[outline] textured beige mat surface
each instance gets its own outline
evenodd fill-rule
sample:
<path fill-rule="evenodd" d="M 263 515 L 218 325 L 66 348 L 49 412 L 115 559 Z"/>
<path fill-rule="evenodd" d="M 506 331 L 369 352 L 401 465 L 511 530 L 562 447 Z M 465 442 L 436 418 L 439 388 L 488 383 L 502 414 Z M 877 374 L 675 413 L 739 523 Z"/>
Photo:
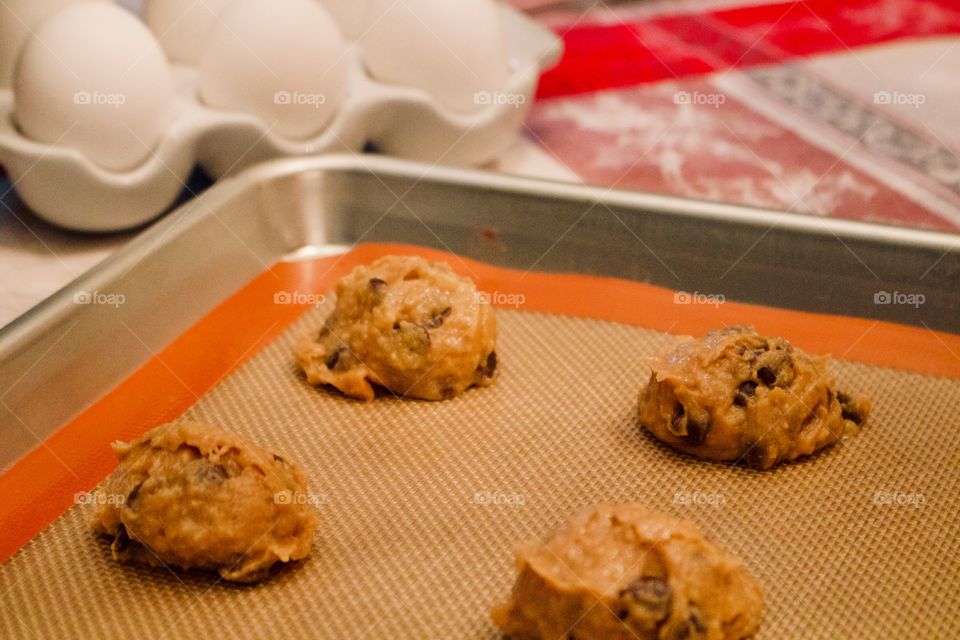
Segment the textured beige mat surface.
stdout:
<path fill-rule="evenodd" d="M 696 522 L 709 536 L 740 557 L 765 586 L 767 606 L 760 638 L 960 638 L 960 565 L 958 507 L 960 488 L 960 382 L 842 362 L 836 364 L 842 386 L 874 398 L 874 416 L 862 434 L 808 461 L 759 472 L 691 459 L 660 446 L 636 426 L 635 395 L 649 374 L 643 360 L 671 339 L 666 334 L 606 322 L 499 310 L 502 375 L 496 385 L 441 404 L 383 399 L 366 405 L 308 387 L 296 373 L 289 350 L 301 331 L 319 325 L 324 310 L 316 310 L 200 400 L 187 417 L 217 423 L 287 454 L 306 468 L 323 521 L 311 558 L 257 587 L 239 587 L 217 582 L 216 576 L 118 565 L 86 528 L 87 506 L 71 509 L 0 568 L 0 638 L 152 637 L 497 638 L 487 610 L 507 595 L 513 580 L 512 546 L 523 540 L 542 537 L 581 506 L 603 501 L 633 500 Z"/>

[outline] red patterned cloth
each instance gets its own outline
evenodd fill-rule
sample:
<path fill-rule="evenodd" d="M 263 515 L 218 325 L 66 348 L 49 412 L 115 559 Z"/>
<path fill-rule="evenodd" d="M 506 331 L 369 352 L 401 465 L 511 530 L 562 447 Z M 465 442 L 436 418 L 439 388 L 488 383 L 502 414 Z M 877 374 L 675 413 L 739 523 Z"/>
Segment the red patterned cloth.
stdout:
<path fill-rule="evenodd" d="M 781 3 L 682 0 L 678 2 L 599 3 L 587 14 L 560 6 L 534 14 L 563 37 L 567 50 L 561 63 L 543 78 L 537 103 L 527 124 L 527 135 L 542 151 L 587 183 L 919 227 L 953 230 L 960 228 L 960 110 L 960 3 L 943 0 L 815 0 Z"/>

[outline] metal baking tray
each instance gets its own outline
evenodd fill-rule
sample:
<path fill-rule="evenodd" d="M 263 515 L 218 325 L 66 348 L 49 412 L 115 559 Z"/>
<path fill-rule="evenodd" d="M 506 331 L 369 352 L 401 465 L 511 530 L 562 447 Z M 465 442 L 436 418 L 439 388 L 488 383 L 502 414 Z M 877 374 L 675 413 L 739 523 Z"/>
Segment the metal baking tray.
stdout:
<path fill-rule="evenodd" d="M 227 297 L 276 262 L 341 252 L 362 241 L 393 241 L 435 247 L 497 265 L 527 270 L 603 275 L 656 284 L 692 294 L 724 295 L 727 299 L 792 309 L 860 316 L 960 333 L 960 236 L 884 226 L 421 164 L 366 155 L 283 160 L 260 165 L 222 182 L 151 227 L 117 253 L 0 331 L 0 471 L 7 467 L 137 369 Z M 106 304 L 77 304 L 93 294 Z"/>

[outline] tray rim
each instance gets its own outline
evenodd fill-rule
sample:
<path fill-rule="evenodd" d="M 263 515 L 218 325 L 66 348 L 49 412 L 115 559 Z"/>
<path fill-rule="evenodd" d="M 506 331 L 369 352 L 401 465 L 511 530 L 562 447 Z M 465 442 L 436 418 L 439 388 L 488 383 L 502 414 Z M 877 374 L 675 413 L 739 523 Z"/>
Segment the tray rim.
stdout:
<path fill-rule="evenodd" d="M 248 189 L 271 180 L 309 172 L 387 172 L 397 176 L 502 192 L 555 197 L 582 202 L 601 202 L 607 205 L 717 222 L 735 222 L 821 236 L 870 240 L 893 246 L 907 246 L 944 252 L 960 252 L 960 234 L 817 216 L 768 208 L 723 203 L 642 192 L 608 188 L 548 179 L 527 177 L 495 172 L 434 165 L 370 154 L 333 154 L 314 157 L 278 159 L 266 162 L 224 179 L 146 229 L 117 251 L 0 329 L 0 360 L 25 340 L 36 336 L 68 315 L 75 292 L 107 285 L 113 278 L 142 257 L 145 249 L 160 250 L 179 224 L 180 234 Z"/>

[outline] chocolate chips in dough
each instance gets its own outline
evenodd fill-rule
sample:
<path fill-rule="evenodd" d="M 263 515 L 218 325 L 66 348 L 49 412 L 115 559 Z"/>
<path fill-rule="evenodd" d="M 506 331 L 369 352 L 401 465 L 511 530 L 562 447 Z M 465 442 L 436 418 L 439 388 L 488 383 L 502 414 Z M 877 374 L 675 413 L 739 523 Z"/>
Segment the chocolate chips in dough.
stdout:
<path fill-rule="evenodd" d="M 226 581 L 255 582 L 268 577 L 272 565 L 302 559 L 309 554 L 318 517 L 308 498 L 306 477 L 299 465 L 215 426 L 193 422 L 181 422 L 160 426 L 130 443 L 115 443 L 113 447 L 121 463 L 98 490 L 105 498 L 92 523 L 95 532 L 112 538 L 112 555 L 117 560 L 190 569 L 216 570 Z"/>
<path fill-rule="evenodd" d="M 713 460 L 742 461 L 755 468 L 763 469 L 813 453 L 859 430 L 870 412 L 869 400 L 839 391 L 830 370 L 828 357 L 811 357 L 781 338 L 761 336 L 752 327 L 738 326 L 712 332 L 702 338 L 686 340 L 667 353 L 649 361 L 652 371 L 648 384 L 639 394 L 639 415 L 641 424 L 661 441 L 693 455 Z"/>
<path fill-rule="evenodd" d="M 338 283 L 336 307 L 319 330 L 303 337 L 295 350 L 298 364 L 311 384 L 333 386 L 349 397 L 372 401 L 376 385 L 397 395 L 430 400 L 443 400 L 457 396 L 471 386 L 491 385 L 497 374 L 498 361 L 496 351 L 497 328 L 493 308 L 478 292 L 472 281 L 457 274 L 446 264 L 426 262 L 423 258 L 390 256 L 357 268 Z"/>
<path fill-rule="evenodd" d="M 753 635 L 759 626 L 763 605 L 763 590 L 739 561 L 705 539 L 693 524 L 629 503 L 600 505 L 583 510 L 562 526 L 547 542 L 522 545 L 515 553 L 518 573 L 509 602 L 493 609 L 493 621 L 514 640 L 552 640 L 559 638 L 589 640 L 735 640 Z"/>

